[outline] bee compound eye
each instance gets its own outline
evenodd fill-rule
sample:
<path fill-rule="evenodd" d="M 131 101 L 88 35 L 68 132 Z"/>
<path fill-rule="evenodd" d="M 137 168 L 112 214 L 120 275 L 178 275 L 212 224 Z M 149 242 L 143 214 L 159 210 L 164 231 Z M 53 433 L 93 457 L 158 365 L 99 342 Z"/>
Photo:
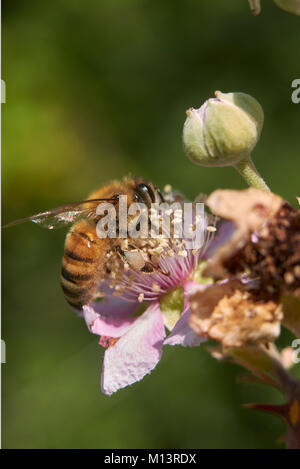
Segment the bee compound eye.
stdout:
<path fill-rule="evenodd" d="M 144 203 L 149 207 L 152 205 L 150 204 L 155 202 L 155 195 L 153 189 L 148 185 L 144 183 L 141 183 L 136 186 L 135 190 L 137 195 L 140 199 L 140 201 Z"/>

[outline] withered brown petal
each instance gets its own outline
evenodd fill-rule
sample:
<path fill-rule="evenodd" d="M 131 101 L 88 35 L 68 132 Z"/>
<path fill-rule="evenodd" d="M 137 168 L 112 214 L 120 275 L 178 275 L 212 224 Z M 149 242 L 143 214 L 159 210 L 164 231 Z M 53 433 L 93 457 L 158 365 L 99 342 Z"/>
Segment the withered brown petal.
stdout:
<path fill-rule="evenodd" d="M 190 304 L 192 312 L 190 319 L 190 325 L 198 335 L 218 341 L 225 347 L 240 347 L 247 344 L 258 344 L 273 341 L 280 335 L 280 325 L 282 318 L 282 313 L 281 306 L 272 301 L 265 301 L 255 298 L 251 292 L 247 291 L 247 287 L 238 280 L 232 280 L 225 283 L 212 286 L 201 292 L 197 292 L 190 297 Z"/>

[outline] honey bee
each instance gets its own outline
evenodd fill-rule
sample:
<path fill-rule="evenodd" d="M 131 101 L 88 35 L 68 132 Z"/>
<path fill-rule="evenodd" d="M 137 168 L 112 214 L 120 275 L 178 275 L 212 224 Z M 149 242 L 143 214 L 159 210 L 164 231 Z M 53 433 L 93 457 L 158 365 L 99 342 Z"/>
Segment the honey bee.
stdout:
<path fill-rule="evenodd" d="M 98 295 L 99 279 L 110 273 L 109 261 L 112 256 L 118 259 L 123 264 L 134 270 L 148 274 L 160 269 L 149 257 L 145 259 L 140 250 L 135 244 L 135 240 L 114 238 L 100 238 L 97 233 L 96 227 L 99 220 L 96 209 L 100 202 L 109 202 L 114 204 L 118 214 L 119 195 L 127 195 L 127 206 L 133 203 L 144 203 L 148 209 L 154 203 L 165 202 L 161 192 L 152 183 L 141 178 L 126 178 L 121 181 L 115 180 L 92 192 L 86 200 L 69 204 L 41 213 L 9 223 L 4 228 L 28 221 L 31 221 L 49 229 L 57 228 L 72 223 L 71 227 L 66 236 L 61 272 L 61 285 L 66 300 L 70 306 L 77 310 L 82 310 L 83 305 L 90 304 Z M 163 272 L 166 276 L 169 273 Z"/>

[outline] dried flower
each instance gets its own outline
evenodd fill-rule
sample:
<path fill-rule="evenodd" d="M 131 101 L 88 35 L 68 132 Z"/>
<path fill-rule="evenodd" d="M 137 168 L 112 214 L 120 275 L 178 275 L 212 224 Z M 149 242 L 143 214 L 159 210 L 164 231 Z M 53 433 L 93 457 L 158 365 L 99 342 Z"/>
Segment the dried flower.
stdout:
<path fill-rule="evenodd" d="M 254 189 L 249 189 L 244 191 L 216 191 L 208 198 L 207 203 L 212 211 L 222 217 L 232 220 L 235 224 L 237 229 L 229 242 L 224 245 L 216 254 L 206 274 L 212 275 L 216 278 L 221 278 L 246 272 L 253 278 L 259 278 L 261 287 L 265 292 L 265 297 L 279 294 L 300 296 L 300 211 L 294 208 L 275 194 L 262 192 Z"/>
<path fill-rule="evenodd" d="M 246 345 L 264 343 L 275 340 L 280 335 L 280 325 L 282 318 L 282 311 L 281 306 L 272 301 L 266 301 L 256 297 L 249 289 L 249 283 L 236 280 L 230 280 L 221 284 L 208 286 L 203 292 L 199 291 L 191 295 L 189 299 L 192 312 L 190 323 L 191 326 L 199 336 L 213 339 L 221 343 L 223 347 L 240 347 Z"/>

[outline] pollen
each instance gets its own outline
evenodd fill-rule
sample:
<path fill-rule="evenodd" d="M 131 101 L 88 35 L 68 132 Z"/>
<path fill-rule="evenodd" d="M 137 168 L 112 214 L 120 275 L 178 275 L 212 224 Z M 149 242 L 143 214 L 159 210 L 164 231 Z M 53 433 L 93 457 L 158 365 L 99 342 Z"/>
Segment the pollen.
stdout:
<path fill-rule="evenodd" d="M 108 348 L 114 346 L 119 339 L 120 338 L 109 338 L 108 341 Z"/>
<path fill-rule="evenodd" d="M 206 230 L 209 232 L 216 232 L 217 231 L 216 227 L 209 225 L 206 227 Z"/>
<path fill-rule="evenodd" d="M 144 300 L 144 293 L 140 293 L 138 297 L 138 302 L 142 303 Z"/>
<path fill-rule="evenodd" d="M 157 283 L 153 283 L 152 286 L 152 291 L 155 292 L 159 292 L 160 288 L 158 284 Z"/>
<path fill-rule="evenodd" d="M 183 213 L 182 209 L 176 209 L 175 211 L 174 209 L 174 214 L 175 218 L 181 218 Z"/>
<path fill-rule="evenodd" d="M 300 265 L 298 265 L 294 267 L 294 273 L 297 278 L 300 278 Z"/>
<path fill-rule="evenodd" d="M 165 215 L 169 216 L 170 215 L 174 212 L 173 211 L 172 209 L 169 209 L 165 211 Z"/>
<path fill-rule="evenodd" d="M 180 225 L 182 222 L 182 218 L 175 218 L 171 221 L 172 225 Z"/>
<path fill-rule="evenodd" d="M 287 284 L 291 284 L 293 283 L 295 279 L 292 273 L 290 272 L 286 272 L 284 275 L 284 279 L 286 283 Z"/>

